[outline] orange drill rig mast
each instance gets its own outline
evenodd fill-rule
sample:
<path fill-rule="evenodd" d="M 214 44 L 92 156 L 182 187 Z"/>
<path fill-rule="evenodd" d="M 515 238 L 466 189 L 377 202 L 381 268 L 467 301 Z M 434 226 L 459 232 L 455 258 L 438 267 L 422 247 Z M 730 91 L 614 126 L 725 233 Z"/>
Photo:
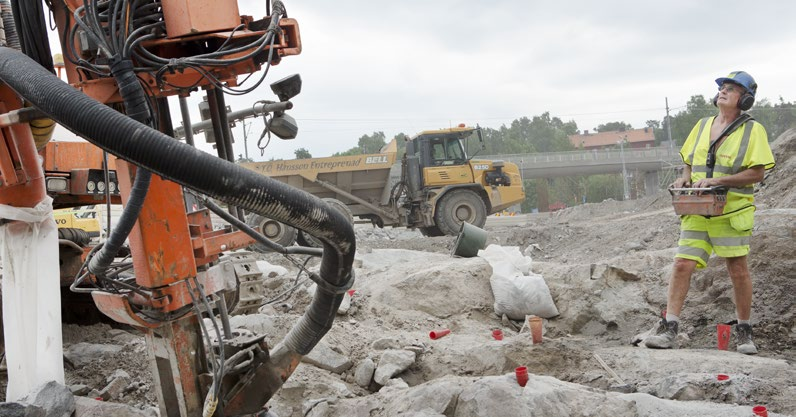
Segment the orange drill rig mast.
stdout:
<path fill-rule="evenodd" d="M 0 204 L 31 208 L 48 195 L 65 198 L 88 184 L 79 177 L 62 177 L 50 188 L 39 161 L 29 119 L 48 117 L 116 157 L 116 176 L 125 211 L 108 240 L 93 253 L 71 287 L 75 291 L 90 292 L 98 308 L 113 320 L 144 329 L 162 417 L 257 414 L 296 368 L 302 356 L 308 353 L 330 328 L 345 291 L 351 286 L 355 245 L 353 229 L 341 214 L 311 195 L 234 165 L 224 101 L 224 92 L 247 93 L 255 88 L 238 88 L 238 77 L 263 70 L 258 86 L 270 66 L 302 50 L 297 21 L 288 18 L 282 1 L 268 2 L 267 17 L 258 20 L 239 14 L 235 0 L 49 0 L 58 27 L 69 86 L 53 75 L 51 64 L 35 54 L 38 27 L 18 22 L 23 52 L 0 46 L 0 177 Z M 308 254 L 322 257 L 319 275 L 309 274 L 319 288 L 312 305 L 282 342 L 269 349 L 262 336 L 234 336 L 224 321 L 228 302 L 236 290 L 235 275 L 219 255 L 224 251 L 245 247 L 256 240 L 289 257 Z M 166 96 L 186 96 L 200 88 L 207 90 L 211 116 L 217 132 L 218 159 L 174 139 Z M 237 220 L 243 209 L 299 228 L 323 241 L 323 249 L 285 248 L 266 240 Z M 230 215 L 215 209 L 241 230 L 214 231 L 206 211 L 189 212 L 184 205 L 184 190 L 226 202 L 232 209 Z M 294 76 L 271 85 L 280 100 L 270 103 L 268 109 L 277 118 L 293 105 L 288 101 L 300 91 L 300 78 Z M 135 279 L 124 279 L 110 265 L 119 245 L 129 237 Z M 224 325 L 214 325 L 217 342 L 212 342 L 201 316 L 206 313 L 215 324 L 216 311 Z M 12 0 L 16 16 L 29 12 L 35 1 Z M 281 124 L 283 134 L 296 134 L 288 117 Z M 103 200 L 114 199 L 107 192 Z"/>

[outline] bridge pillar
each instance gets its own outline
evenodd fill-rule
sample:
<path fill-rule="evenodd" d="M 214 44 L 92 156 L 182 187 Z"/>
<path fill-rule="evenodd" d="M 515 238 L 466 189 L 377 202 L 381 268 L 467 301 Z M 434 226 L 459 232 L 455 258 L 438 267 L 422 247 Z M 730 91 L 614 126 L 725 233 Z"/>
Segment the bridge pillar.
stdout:
<path fill-rule="evenodd" d="M 645 195 L 648 196 L 657 194 L 659 190 L 659 171 L 650 171 L 645 173 L 644 180 L 645 178 Z"/>

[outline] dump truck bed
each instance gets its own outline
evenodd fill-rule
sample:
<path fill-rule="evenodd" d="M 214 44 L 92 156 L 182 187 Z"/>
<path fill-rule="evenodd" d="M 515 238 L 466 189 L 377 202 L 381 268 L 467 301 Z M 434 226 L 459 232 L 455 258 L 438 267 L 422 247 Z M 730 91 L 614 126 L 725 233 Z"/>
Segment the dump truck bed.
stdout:
<path fill-rule="evenodd" d="M 372 213 L 371 209 L 350 198 L 346 193 L 376 206 L 385 205 L 389 197 L 390 172 L 396 161 L 396 152 L 388 153 L 289 160 L 280 160 L 242 164 L 242 166 L 310 193 L 321 198 L 335 198 L 346 204 L 355 216 Z M 320 184 L 328 184 L 342 191 L 342 193 Z"/>

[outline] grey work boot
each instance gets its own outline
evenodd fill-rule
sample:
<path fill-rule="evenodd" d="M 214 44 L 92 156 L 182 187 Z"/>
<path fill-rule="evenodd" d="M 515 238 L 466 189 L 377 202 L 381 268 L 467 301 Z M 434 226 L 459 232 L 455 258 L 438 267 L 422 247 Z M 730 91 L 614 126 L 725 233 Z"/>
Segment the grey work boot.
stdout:
<path fill-rule="evenodd" d="M 668 322 L 663 317 L 657 328 L 656 334 L 646 337 L 645 346 L 649 348 L 662 349 L 667 349 L 676 348 L 676 339 L 679 325 L 677 321 Z"/>
<path fill-rule="evenodd" d="M 748 355 L 752 355 L 758 353 L 757 349 L 752 339 L 752 329 L 750 324 L 737 324 L 736 327 L 737 352 Z"/>

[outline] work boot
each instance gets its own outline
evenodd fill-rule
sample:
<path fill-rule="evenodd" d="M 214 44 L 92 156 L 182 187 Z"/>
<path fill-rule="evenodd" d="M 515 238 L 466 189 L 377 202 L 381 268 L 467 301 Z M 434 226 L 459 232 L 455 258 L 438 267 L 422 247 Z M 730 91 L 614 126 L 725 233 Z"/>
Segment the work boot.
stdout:
<path fill-rule="evenodd" d="M 662 318 L 658 326 L 656 333 L 646 338 L 645 342 L 645 346 L 649 348 L 662 349 L 667 349 L 676 348 L 676 340 L 679 324 L 677 321 L 668 322 L 665 318 Z"/>
<path fill-rule="evenodd" d="M 750 324 L 736 324 L 737 352 L 748 355 L 752 355 L 758 353 L 757 349 L 752 339 L 752 329 Z"/>

